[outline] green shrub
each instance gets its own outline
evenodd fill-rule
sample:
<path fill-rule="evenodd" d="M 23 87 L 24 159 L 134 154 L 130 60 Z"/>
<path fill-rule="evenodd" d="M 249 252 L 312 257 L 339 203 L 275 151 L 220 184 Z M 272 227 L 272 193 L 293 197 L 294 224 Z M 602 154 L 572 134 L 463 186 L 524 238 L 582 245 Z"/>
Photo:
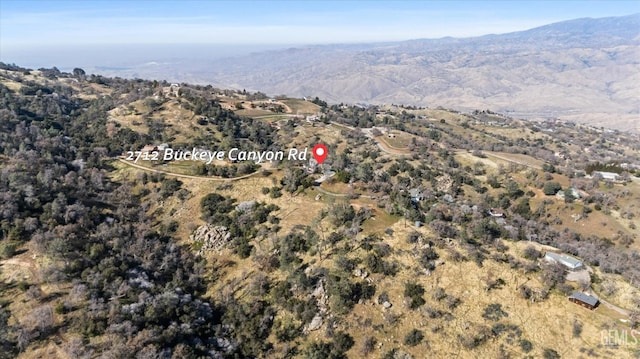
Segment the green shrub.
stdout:
<path fill-rule="evenodd" d="M 282 196 L 281 188 L 279 187 L 272 187 L 270 190 L 270 197 L 273 198 L 278 198 Z"/>
<path fill-rule="evenodd" d="M 412 282 L 407 282 L 405 285 L 404 296 L 411 299 L 410 306 L 411 309 L 415 309 L 427 303 L 423 297 L 425 291 L 422 285 Z"/>
<path fill-rule="evenodd" d="M 559 352 L 558 354 L 555 350 L 548 348 L 546 348 L 543 353 L 543 358 L 546 359 L 559 359 L 560 357 Z"/>
<path fill-rule="evenodd" d="M 333 340 L 334 352 L 339 355 L 343 354 L 353 347 L 354 343 L 355 343 L 352 337 L 348 334 L 344 332 L 340 331 L 333 336 Z"/>
<path fill-rule="evenodd" d="M 4 241 L 0 242 L 0 258 L 3 259 L 7 259 L 12 257 L 16 254 L 17 245 L 15 242 L 7 241 Z"/>
<path fill-rule="evenodd" d="M 526 353 L 530 352 L 533 348 L 533 346 L 532 344 L 529 340 L 523 339 L 519 342 L 521 349 Z"/>
<path fill-rule="evenodd" d="M 66 309 L 64 303 L 65 302 L 60 301 L 58 302 L 57 302 L 54 308 L 55 313 L 58 314 L 62 314 L 66 313 Z"/>
<path fill-rule="evenodd" d="M 408 346 L 415 346 L 419 344 L 420 344 L 424 337 L 424 335 L 422 331 L 415 329 L 414 329 L 408 333 L 405 337 L 404 340 L 404 344 Z"/>
<path fill-rule="evenodd" d="M 559 191 L 560 191 L 562 187 L 559 182 L 551 181 L 546 181 L 543 188 L 543 193 L 546 195 L 554 195 Z"/>
<path fill-rule="evenodd" d="M 488 320 L 497 321 L 498 321 L 503 317 L 508 317 L 508 313 L 505 312 L 502 308 L 501 304 L 493 303 L 495 304 L 490 304 L 486 307 L 482 316 L 484 318 Z"/>

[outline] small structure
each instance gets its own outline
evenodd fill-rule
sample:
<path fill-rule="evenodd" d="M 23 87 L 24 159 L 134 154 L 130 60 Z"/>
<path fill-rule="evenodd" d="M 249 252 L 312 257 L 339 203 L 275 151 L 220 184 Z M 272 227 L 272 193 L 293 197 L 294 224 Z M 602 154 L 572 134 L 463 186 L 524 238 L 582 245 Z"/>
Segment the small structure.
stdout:
<path fill-rule="evenodd" d="M 591 310 L 594 310 L 599 304 L 600 303 L 598 299 L 592 296 L 579 292 L 575 292 L 568 298 L 569 300 L 570 301 L 574 303 L 582 306 Z"/>
<path fill-rule="evenodd" d="M 423 193 L 417 188 L 413 188 L 408 191 L 411 198 L 411 201 L 415 203 L 422 201 L 425 197 Z"/>
<path fill-rule="evenodd" d="M 323 182 L 332 177 L 336 174 L 336 172 L 331 170 L 325 170 L 320 178 L 319 178 L 314 181 L 314 186 L 318 186 Z"/>
<path fill-rule="evenodd" d="M 169 96 L 179 97 L 180 91 L 180 86 L 181 85 L 174 83 L 169 86 L 170 87 L 165 87 L 162 89 L 163 93 L 164 94 L 162 95 Z"/>
<path fill-rule="evenodd" d="M 505 218 L 506 216 L 503 210 L 498 208 L 490 208 L 488 212 L 490 216 L 500 218 Z"/>
<path fill-rule="evenodd" d="M 313 158 L 311 158 L 308 162 L 307 164 L 303 164 L 303 168 L 308 174 L 312 174 L 315 173 L 316 169 L 318 166 L 318 161 Z"/>
<path fill-rule="evenodd" d="M 163 144 L 157 145 L 146 145 L 140 150 L 142 157 L 143 155 L 146 160 L 148 158 L 154 160 L 161 160 L 164 155 L 166 149 L 169 148 L 168 144 L 164 143 Z"/>
<path fill-rule="evenodd" d="M 619 174 L 611 172 L 598 171 L 594 171 L 591 176 L 600 175 L 604 180 L 619 181 L 621 180 L 621 176 Z"/>
<path fill-rule="evenodd" d="M 572 257 L 551 252 L 546 252 L 544 259 L 549 262 L 554 262 L 559 263 L 569 269 L 573 271 L 583 269 L 584 265 L 581 261 L 577 259 Z"/>
<path fill-rule="evenodd" d="M 455 201 L 454 197 L 450 194 L 445 194 L 442 198 L 445 202 L 452 203 Z"/>
<path fill-rule="evenodd" d="M 143 154 L 146 154 L 159 151 L 159 150 L 158 146 L 150 145 L 145 145 L 141 150 L 140 152 Z"/>

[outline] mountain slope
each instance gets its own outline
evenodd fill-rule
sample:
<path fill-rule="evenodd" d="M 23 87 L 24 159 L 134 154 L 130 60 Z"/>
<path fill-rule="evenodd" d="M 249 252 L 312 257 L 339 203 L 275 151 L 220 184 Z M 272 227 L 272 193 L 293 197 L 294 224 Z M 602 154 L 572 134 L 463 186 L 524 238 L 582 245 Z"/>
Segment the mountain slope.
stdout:
<path fill-rule="evenodd" d="M 210 67 L 215 71 L 205 77 L 218 83 L 293 95 L 317 95 L 332 101 L 379 103 L 402 103 L 420 105 L 436 105 L 465 109 L 486 108 L 525 117 L 558 117 L 570 119 L 583 119 L 594 124 L 608 124 L 621 129 L 639 129 L 632 121 L 639 118 L 638 84 L 640 80 L 639 15 L 618 18 L 582 19 L 554 24 L 522 32 L 465 39 L 418 40 L 392 44 L 373 45 L 369 47 L 325 46 L 261 53 L 228 62 L 214 62 Z"/>
<path fill-rule="evenodd" d="M 371 103 L 375 104 L 394 103 L 428 106 L 443 106 L 462 110 L 487 109 L 525 118 L 551 118 L 555 117 L 625 130 L 639 130 L 640 103 L 638 99 L 640 75 L 640 14 L 627 16 L 595 19 L 588 18 L 561 22 L 525 31 L 463 39 L 451 38 L 372 44 L 316 46 L 256 53 L 243 57 L 208 61 L 184 59 L 153 67 L 143 66 L 107 74 L 135 76 L 164 76 L 176 81 L 210 83 L 223 87 L 257 90 L 273 94 L 286 94 L 296 96 L 318 96 L 331 102 Z"/>

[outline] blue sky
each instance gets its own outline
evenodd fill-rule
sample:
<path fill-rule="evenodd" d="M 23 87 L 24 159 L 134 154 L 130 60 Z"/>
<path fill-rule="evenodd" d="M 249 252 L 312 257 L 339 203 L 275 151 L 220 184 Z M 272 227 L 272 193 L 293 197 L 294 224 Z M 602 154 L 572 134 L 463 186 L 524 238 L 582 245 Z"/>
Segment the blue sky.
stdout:
<path fill-rule="evenodd" d="M 240 45 L 262 44 L 287 45 L 389 41 L 450 36 L 463 37 L 523 30 L 553 22 L 583 17 L 601 17 L 627 15 L 640 12 L 640 1 L 380 1 L 161 1 L 68 1 L 0 0 L 0 46 L 2 51 L 46 45 L 125 44 L 174 44 L 178 43 Z"/>

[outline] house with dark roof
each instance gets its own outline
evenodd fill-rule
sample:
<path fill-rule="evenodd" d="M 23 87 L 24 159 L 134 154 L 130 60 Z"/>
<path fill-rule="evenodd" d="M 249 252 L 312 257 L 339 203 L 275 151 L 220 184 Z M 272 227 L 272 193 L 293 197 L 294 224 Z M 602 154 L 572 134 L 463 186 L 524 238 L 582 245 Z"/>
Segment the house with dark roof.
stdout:
<path fill-rule="evenodd" d="M 582 306 L 591 310 L 595 309 L 599 304 L 599 299 L 589 295 L 580 292 L 576 292 L 568 297 L 569 301 Z"/>

